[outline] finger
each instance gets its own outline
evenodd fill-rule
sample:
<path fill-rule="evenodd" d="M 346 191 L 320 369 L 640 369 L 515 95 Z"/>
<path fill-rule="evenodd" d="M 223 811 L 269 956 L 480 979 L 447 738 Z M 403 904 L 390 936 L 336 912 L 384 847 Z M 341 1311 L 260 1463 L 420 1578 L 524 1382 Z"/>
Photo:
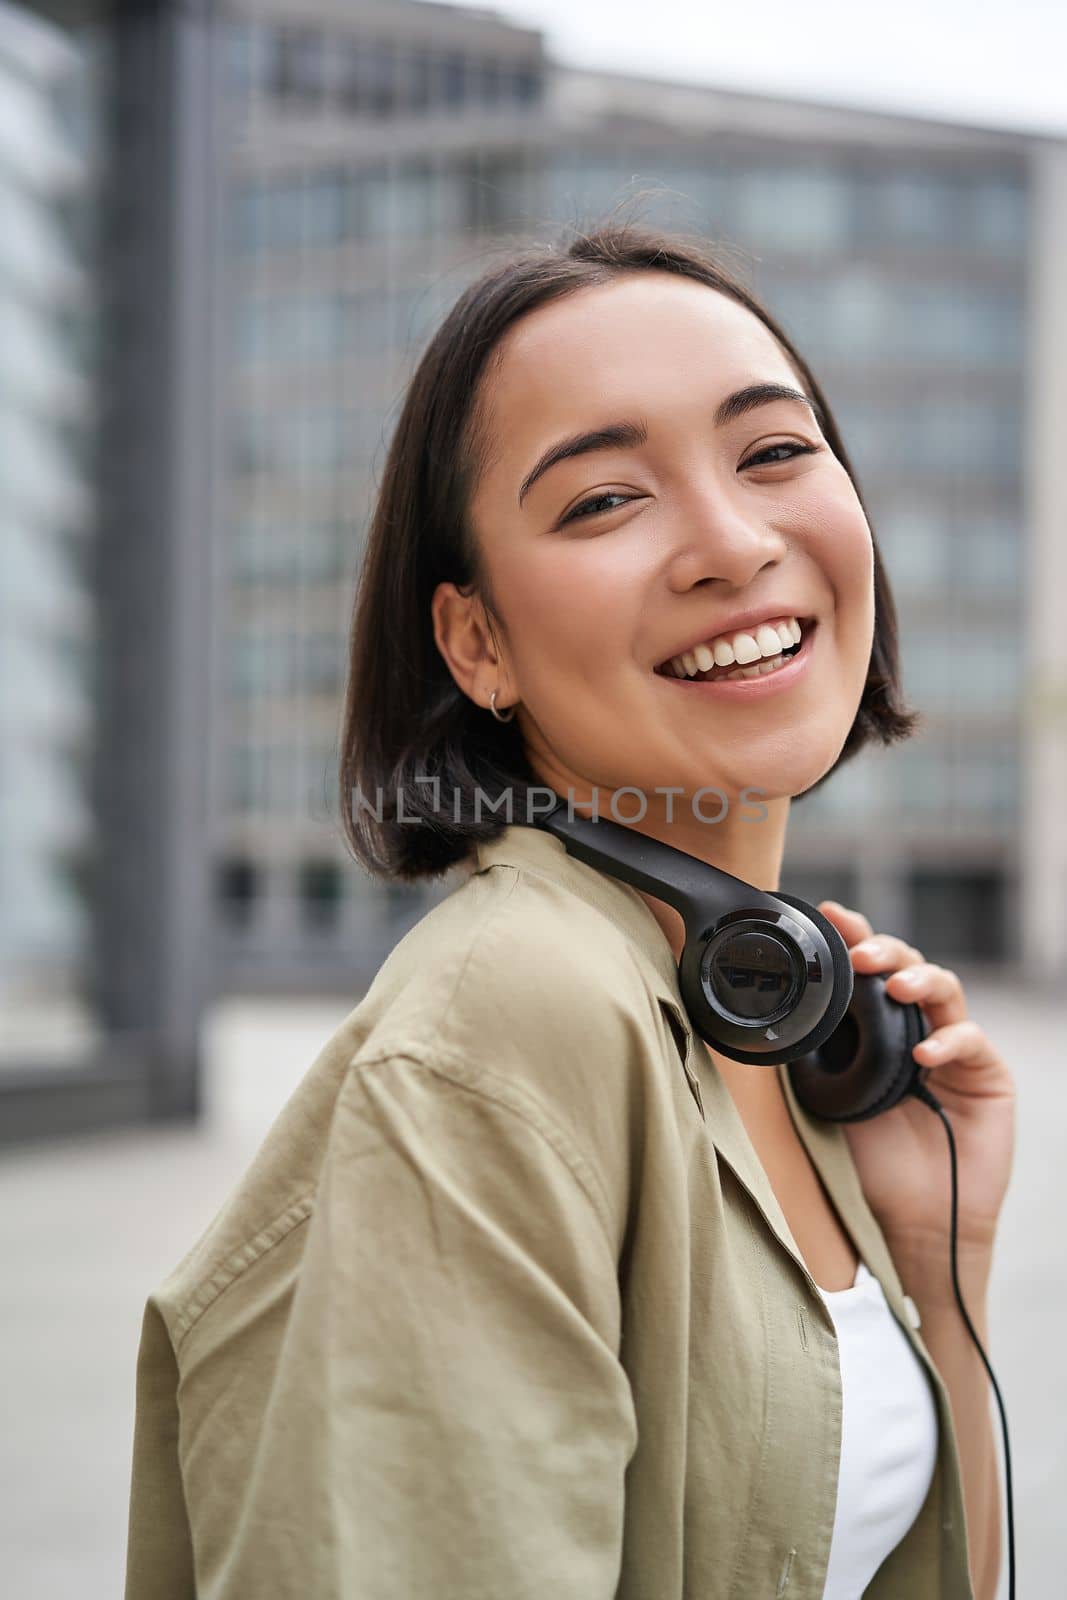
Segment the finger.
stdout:
<path fill-rule="evenodd" d="M 905 1002 L 913 1002 L 920 1005 L 932 1032 L 944 1026 L 957 1023 L 967 1018 L 967 1000 L 961 983 L 955 972 L 935 964 L 920 962 L 893 973 L 886 981 L 886 989 L 892 998 Z"/>
<path fill-rule="evenodd" d="M 831 921 L 845 939 L 846 945 L 850 946 L 872 935 L 873 929 L 868 919 L 858 912 L 843 906 L 832 899 L 818 903 L 817 909 Z"/>
<path fill-rule="evenodd" d="M 895 971 L 922 963 L 922 955 L 902 939 L 888 935 L 877 935 L 864 939 L 850 947 L 850 956 L 855 967 L 866 972 Z"/>
<path fill-rule="evenodd" d="M 940 1028 L 913 1047 L 913 1056 L 923 1064 L 943 1065 L 951 1061 L 971 1066 L 999 1063 L 1000 1058 L 984 1031 L 976 1021 L 968 1018 Z"/>

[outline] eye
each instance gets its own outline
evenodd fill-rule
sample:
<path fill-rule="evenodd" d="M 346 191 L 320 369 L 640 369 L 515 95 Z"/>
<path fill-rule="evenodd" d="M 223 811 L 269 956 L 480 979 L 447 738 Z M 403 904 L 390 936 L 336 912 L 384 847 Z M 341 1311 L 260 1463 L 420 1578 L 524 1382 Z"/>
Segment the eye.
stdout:
<path fill-rule="evenodd" d="M 578 518 L 597 514 L 605 510 L 618 509 L 614 506 L 608 506 L 604 503 L 613 500 L 625 505 L 640 496 L 626 496 L 613 491 L 608 491 L 590 497 L 577 505 L 561 519 L 561 526 Z M 592 511 L 588 508 L 599 508 Z"/>
<path fill-rule="evenodd" d="M 801 443 L 796 441 L 784 441 L 779 443 L 769 446 L 758 452 L 742 464 L 742 470 L 762 462 L 764 458 L 776 451 L 786 451 L 787 455 L 776 460 L 765 463 L 771 465 L 780 464 L 797 456 L 819 453 L 823 447 Z"/>

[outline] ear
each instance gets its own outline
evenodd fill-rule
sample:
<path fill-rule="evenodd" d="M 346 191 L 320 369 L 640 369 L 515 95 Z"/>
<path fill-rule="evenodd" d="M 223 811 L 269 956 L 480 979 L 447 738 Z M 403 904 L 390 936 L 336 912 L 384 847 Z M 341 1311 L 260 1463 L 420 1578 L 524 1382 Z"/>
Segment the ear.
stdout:
<path fill-rule="evenodd" d="M 506 704 L 509 697 L 508 669 L 491 635 L 484 606 L 479 596 L 473 593 L 465 594 L 452 582 L 441 582 L 435 589 L 431 604 L 435 642 L 458 687 L 480 706 L 488 707 L 492 690 L 498 689 L 498 700 Z"/>

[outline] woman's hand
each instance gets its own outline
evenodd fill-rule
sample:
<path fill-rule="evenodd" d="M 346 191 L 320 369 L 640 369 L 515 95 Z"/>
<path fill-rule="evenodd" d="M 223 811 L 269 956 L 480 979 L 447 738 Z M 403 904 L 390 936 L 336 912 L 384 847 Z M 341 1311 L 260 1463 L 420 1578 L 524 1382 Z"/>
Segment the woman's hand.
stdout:
<path fill-rule="evenodd" d="M 831 900 L 817 906 L 839 931 L 847 944 L 855 973 L 888 975 L 885 988 L 892 999 L 920 1005 L 929 1031 L 912 1053 L 924 1069 L 923 1081 L 940 1102 L 950 1122 L 956 1144 L 958 1176 L 958 1239 L 962 1248 L 991 1251 L 999 1215 L 1011 1175 L 1015 1137 L 1015 1083 L 1009 1068 L 976 1022 L 969 1018 L 963 988 L 954 972 L 925 961 L 920 952 L 894 936 L 874 936 L 867 918 Z M 951 1174 L 948 1141 L 939 1115 L 911 1094 L 896 1106 L 867 1120 L 843 1125 L 865 1197 L 891 1248 L 949 1237 L 951 1221 Z"/>

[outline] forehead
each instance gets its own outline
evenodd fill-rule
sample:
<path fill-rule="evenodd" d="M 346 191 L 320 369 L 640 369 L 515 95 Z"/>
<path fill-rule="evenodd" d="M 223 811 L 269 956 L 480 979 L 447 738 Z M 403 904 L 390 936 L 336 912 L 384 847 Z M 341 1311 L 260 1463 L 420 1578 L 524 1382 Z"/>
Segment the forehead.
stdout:
<path fill-rule="evenodd" d="M 487 375 L 483 400 L 497 460 L 510 453 L 507 443 L 543 430 L 604 420 L 604 406 L 616 402 L 644 408 L 714 406 L 723 396 L 747 382 L 770 379 L 796 384 L 798 376 L 774 336 L 756 315 L 731 298 L 696 281 L 660 272 L 628 272 L 601 285 L 581 289 L 532 312 L 509 330 Z"/>

